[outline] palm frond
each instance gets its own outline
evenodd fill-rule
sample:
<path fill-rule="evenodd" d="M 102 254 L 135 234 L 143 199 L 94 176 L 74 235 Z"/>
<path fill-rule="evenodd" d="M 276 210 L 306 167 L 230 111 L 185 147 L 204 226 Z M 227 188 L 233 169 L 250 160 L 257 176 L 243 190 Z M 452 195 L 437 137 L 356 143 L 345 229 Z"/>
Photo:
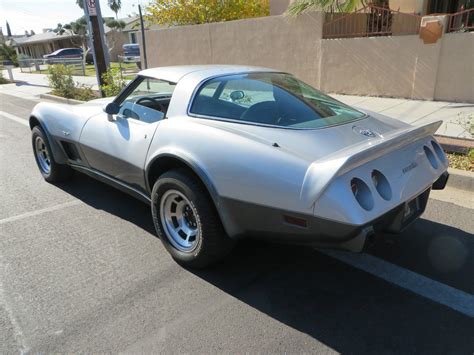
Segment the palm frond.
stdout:
<path fill-rule="evenodd" d="M 365 5 L 365 0 L 296 0 L 292 3 L 291 3 L 286 12 L 286 15 L 294 17 L 307 12 L 314 11 L 330 11 L 351 12 L 357 9 L 361 5 Z"/>

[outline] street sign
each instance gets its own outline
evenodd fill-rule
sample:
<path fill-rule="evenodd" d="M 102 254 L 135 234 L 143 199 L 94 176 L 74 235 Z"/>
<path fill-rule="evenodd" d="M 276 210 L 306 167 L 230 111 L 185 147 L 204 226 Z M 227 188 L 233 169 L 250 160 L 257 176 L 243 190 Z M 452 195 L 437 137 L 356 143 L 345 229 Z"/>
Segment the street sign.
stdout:
<path fill-rule="evenodd" d="M 96 4 L 96 0 L 86 0 L 86 3 L 89 16 L 97 16 Z"/>

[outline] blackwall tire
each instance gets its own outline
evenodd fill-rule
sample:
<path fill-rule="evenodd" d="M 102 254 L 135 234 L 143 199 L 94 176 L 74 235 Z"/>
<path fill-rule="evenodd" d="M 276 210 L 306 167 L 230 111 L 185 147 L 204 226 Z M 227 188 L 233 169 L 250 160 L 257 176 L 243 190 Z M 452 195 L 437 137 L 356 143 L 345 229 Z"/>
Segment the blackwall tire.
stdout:
<path fill-rule="evenodd" d="M 72 170 L 69 166 L 57 163 L 54 158 L 50 145 L 46 135 L 41 127 L 35 126 L 32 130 L 32 144 L 35 160 L 42 175 L 45 180 L 52 183 L 57 182 L 64 181 L 70 178 L 72 174 Z"/>
<path fill-rule="evenodd" d="M 152 212 L 155 228 L 165 248 L 178 263 L 186 267 L 197 268 L 204 268 L 219 261 L 229 253 L 234 244 L 233 240 L 227 236 L 215 207 L 207 192 L 202 184 L 183 170 L 172 170 L 161 175 L 155 183 L 152 192 Z"/>

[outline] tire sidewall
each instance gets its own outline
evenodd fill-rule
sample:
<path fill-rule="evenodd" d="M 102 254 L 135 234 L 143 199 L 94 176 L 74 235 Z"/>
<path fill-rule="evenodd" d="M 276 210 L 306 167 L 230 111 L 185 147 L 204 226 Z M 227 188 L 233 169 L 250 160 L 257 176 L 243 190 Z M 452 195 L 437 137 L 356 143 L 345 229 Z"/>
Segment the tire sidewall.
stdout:
<path fill-rule="evenodd" d="M 198 257 L 201 252 L 206 241 L 205 239 L 206 229 L 206 222 L 201 213 L 203 207 L 202 205 L 202 196 L 200 196 L 183 182 L 173 177 L 165 177 L 158 179 L 153 188 L 152 195 L 152 212 L 155 228 L 163 244 L 167 250 L 176 260 L 184 262 L 191 262 Z M 161 198 L 165 192 L 172 189 L 176 190 L 185 195 L 196 210 L 198 215 L 195 217 L 199 219 L 200 237 L 196 246 L 191 252 L 184 252 L 179 250 L 172 244 L 167 235 L 161 220 L 160 210 Z"/>
<path fill-rule="evenodd" d="M 32 146 L 36 163 L 38 167 L 41 174 L 45 180 L 49 181 L 52 177 L 56 168 L 56 165 L 49 142 L 43 130 L 40 127 L 36 126 L 32 130 Z M 49 173 L 45 173 L 41 167 L 40 162 L 39 164 L 36 148 L 36 137 L 40 137 L 44 142 L 50 158 L 50 169 Z"/>

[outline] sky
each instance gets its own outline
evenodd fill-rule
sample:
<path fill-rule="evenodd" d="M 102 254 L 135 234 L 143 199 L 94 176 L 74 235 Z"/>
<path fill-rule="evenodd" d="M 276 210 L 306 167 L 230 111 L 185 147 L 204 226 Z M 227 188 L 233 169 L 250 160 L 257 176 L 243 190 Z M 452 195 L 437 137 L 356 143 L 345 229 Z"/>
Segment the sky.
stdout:
<path fill-rule="evenodd" d="M 23 34 L 27 31 L 33 30 L 37 33 L 41 33 L 44 28 L 55 28 L 59 22 L 64 24 L 75 20 L 83 15 L 83 11 L 76 4 L 76 0 L 0 0 L 0 22 L 4 35 L 6 35 L 6 21 L 8 21 L 13 34 Z M 122 0 L 122 8 L 119 13 L 119 17 L 127 17 L 129 14 L 138 13 L 137 4 L 146 5 L 148 1 L 142 0 Z M 103 16 L 116 16 L 107 6 L 107 0 L 100 0 L 101 11 Z"/>

